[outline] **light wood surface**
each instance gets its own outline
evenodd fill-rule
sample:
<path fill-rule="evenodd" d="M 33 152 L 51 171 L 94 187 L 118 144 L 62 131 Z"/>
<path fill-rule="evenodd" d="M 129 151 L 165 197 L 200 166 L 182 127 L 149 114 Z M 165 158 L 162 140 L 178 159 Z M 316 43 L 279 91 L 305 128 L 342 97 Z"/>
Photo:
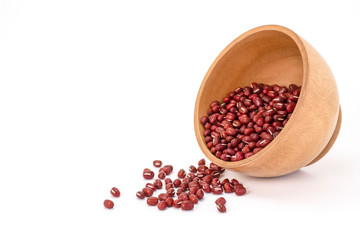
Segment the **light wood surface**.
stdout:
<path fill-rule="evenodd" d="M 238 171 L 247 175 L 259 177 L 270 177 L 279 176 L 291 173 L 307 165 L 314 163 L 323 157 L 333 145 L 340 129 L 341 123 L 341 112 L 339 108 L 339 100 L 337 86 L 332 73 L 325 61 L 313 47 L 290 29 L 275 25 L 268 25 L 253 29 L 241 35 L 228 45 L 219 55 L 210 67 L 200 87 L 195 105 L 194 122 L 196 138 L 201 149 L 207 158 L 218 165 L 228 169 Z M 220 100 L 237 87 L 249 86 L 252 82 L 287 86 L 292 83 L 302 86 L 302 90 L 296 107 L 289 121 L 277 137 L 264 149 L 250 158 L 236 162 L 229 162 L 219 159 L 213 155 L 207 147 L 202 133 L 203 127 L 199 120 L 201 116 L 205 115 L 211 102 L 215 100 Z"/>

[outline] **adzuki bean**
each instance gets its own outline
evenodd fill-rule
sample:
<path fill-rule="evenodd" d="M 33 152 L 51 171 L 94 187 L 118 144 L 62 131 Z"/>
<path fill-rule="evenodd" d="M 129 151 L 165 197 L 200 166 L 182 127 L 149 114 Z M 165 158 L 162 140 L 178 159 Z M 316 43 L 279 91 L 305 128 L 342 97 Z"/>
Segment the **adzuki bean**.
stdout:
<path fill-rule="evenodd" d="M 217 208 L 219 212 L 223 213 L 226 212 L 226 208 L 225 205 L 221 204 L 217 204 Z"/>
<path fill-rule="evenodd" d="M 161 210 L 165 210 L 167 208 L 167 204 L 165 200 L 161 200 L 157 205 L 158 209 Z"/>
<path fill-rule="evenodd" d="M 144 193 L 145 192 L 139 191 L 136 193 L 136 196 L 140 199 L 144 199 L 146 197 Z"/>
<path fill-rule="evenodd" d="M 113 187 L 110 192 L 114 197 L 120 197 L 120 191 L 117 189 L 119 188 Z"/>
<path fill-rule="evenodd" d="M 154 172 L 146 168 L 145 170 L 144 168 L 143 175 L 144 179 L 147 179 L 148 180 L 153 178 L 154 176 Z"/>
<path fill-rule="evenodd" d="M 223 204 L 223 206 L 226 202 L 225 198 L 221 197 L 219 198 L 214 202 L 218 205 L 221 204 Z"/>
<path fill-rule="evenodd" d="M 106 199 L 103 204 L 104 204 L 104 207 L 108 209 L 112 209 L 114 206 L 114 202 L 108 199 Z"/>
<path fill-rule="evenodd" d="M 185 200 L 181 202 L 181 209 L 184 210 L 192 210 L 194 207 L 194 203 L 192 201 L 188 200 Z"/>
<path fill-rule="evenodd" d="M 156 197 L 151 197 L 147 198 L 147 204 L 150 206 L 156 206 L 158 203 L 158 198 Z"/>
<path fill-rule="evenodd" d="M 162 166 L 162 161 L 160 160 L 154 160 L 153 163 L 154 166 L 158 168 Z"/>

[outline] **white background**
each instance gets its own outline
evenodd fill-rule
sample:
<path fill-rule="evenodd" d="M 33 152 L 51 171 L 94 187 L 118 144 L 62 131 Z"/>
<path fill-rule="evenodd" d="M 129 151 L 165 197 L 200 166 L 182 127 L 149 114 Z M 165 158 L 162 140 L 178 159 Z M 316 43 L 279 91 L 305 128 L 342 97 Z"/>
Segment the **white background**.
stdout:
<path fill-rule="evenodd" d="M 360 46 L 360 5 L 358 1 L 125 1 L 92 1 L 88 0 L 32 1 L 0 0 L 0 239 L 140 239 L 290 239 L 359 239 L 360 189 L 359 132 Z M 160 159 L 166 164 L 172 164 L 176 171 L 196 163 L 203 155 L 196 142 L 193 127 L 193 110 L 198 89 L 206 72 L 215 58 L 227 44 L 247 30 L 264 24 L 278 24 L 290 28 L 311 43 L 327 61 L 337 80 L 343 113 L 343 122 L 341 132 L 334 147 L 320 162 L 287 176 L 269 179 L 251 178 L 229 171 L 224 177 L 236 177 L 249 189 L 246 196 L 227 195 L 227 214 L 218 213 L 213 202 L 217 196 L 207 195 L 193 211 L 185 212 L 174 208 L 163 211 L 147 206 L 145 201 L 136 199 L 135 194 L 147 182 L 142 179 L 142 168 L 151 167 L 153 159 Z M 118 199 L 112 198 L 108 190 L 116 185 L 123 195 Z M 116 202 L 113 210 L 104 209 L 103 202 L 108 197 Z"/>

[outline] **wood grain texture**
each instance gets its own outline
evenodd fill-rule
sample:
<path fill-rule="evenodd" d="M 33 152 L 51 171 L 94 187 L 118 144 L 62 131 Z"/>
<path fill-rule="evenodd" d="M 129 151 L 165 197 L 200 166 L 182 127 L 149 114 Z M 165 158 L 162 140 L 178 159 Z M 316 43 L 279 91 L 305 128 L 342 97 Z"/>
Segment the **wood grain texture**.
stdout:
<path fill-rule="evenodd" d="M 326 154 L 335 141 L 341 125 L 341 113 L 339 109 L 339 100 L 337 86 L 332 73 L 325 61 L 311 45 L 291 30 L 281 26 L 273 25 L 268 25 L 253 29 L 241 35 L 228 45 L 219 55 L 210 67 L 200 87 L 195 105 L 194 122 L 196 138 L 201 149 L 207 158 L 219 166 L 241 172 L 247 175 L 259 177 L 272 177 L 288 174 L 317 161 Z M 216 158 L 207 147 L 202 133 L 204 128 L 199 121 L 200 117 L 205 115 L 211 102 L 215 100 L 221 101 L 228 93 L 238 87 L 248 86 L 254 82 L 287 86 L 292 83 L 302 86 L 302 90 L 296 107 L 289 121 L 277 137 L 264 149 L 250 158 L 236 162 L 229 162 Z"/>

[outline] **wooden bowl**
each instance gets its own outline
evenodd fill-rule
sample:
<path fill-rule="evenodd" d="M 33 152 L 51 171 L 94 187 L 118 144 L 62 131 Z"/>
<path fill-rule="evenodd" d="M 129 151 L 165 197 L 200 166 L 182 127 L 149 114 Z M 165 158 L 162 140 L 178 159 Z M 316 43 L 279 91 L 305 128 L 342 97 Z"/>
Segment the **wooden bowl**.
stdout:
<path fill-rule="evenodd" d="M 216 164 L 227 169 L 238 171 L 247 175 L 259 177 L 271 177 L 285 175 L 316 162 L 320 159 L 329 151 L 338 135 L 341 124 L 341 111 L 336 83 L 330 69 L 324 60 L 312 46 L 291 30 L 281 26 L 273 25 L 268 25 L 255 28 L 243 34 L 230 43 L 215 60 L 206 74 L 200 87 L 196 101 L 194 118 L 195 132 L 199 146 L 207 158 Z M 295 110 L 286 125 L 276 138 L 260 152 L 246 159 L 237 162 L 223 161 L 212 154 L 206 145 L 203 134 L 203 127 L 200 121 L 200 117 L 206 115 L 211 102 L 215 100 L 221 101 L 230 92 L 239 87 L 249 86 L 253 82 L 262 83 L 272 85 L 288 86 L 292 83 L 303 86 Z"/>

